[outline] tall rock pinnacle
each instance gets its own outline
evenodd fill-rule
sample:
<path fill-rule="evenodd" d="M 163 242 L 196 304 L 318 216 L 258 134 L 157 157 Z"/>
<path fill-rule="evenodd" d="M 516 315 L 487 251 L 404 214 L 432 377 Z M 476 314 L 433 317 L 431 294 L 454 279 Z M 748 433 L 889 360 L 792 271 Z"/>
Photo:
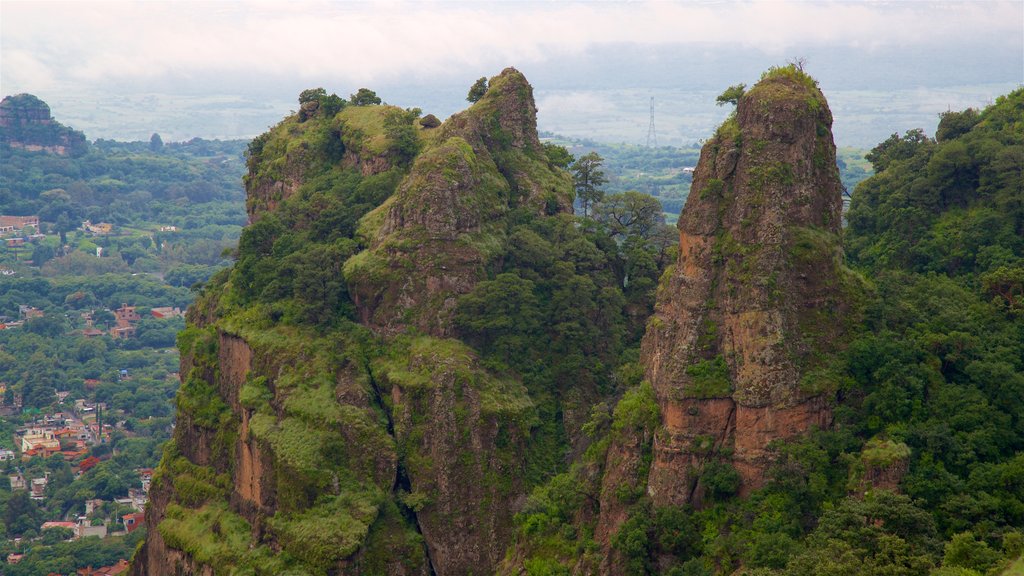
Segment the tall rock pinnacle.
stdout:
<path fill-rule="evenodd" d="M 701 503 L 701 471 L 710 461 L 730 461 L 742 478 L 741 493 L 760 485 L 768 462 L 767 444 L 773 440 L 791 438 L 815 427 L 827 427 L 832 417 L 826 392 L 834 389 L 838 379 L 829 368 L 842 336 L 851 278 L 843 267 L 840 242 L 841 190 L 831 129 L 832 115 L 815 81 L 794 66 L 772 69 L 739 100 L 736 114 L 725 122 L 702 150 L 689 198 L 679 220 L 680 256 L 658 295 L 657 309 L 643 342 L 642 359 L 661 408 L 662 428 L 655 436 L 648 490 L 656 503 Z"/>

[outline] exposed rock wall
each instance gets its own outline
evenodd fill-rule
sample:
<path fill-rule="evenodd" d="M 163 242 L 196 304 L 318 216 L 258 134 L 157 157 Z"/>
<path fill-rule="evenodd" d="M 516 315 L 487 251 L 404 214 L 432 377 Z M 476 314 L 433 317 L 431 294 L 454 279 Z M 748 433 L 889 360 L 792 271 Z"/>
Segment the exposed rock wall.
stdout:
<path fill-rule="evenodd" d="M 240 567 L 246 555 L 265 554 L 274 561 L 310 555 L 318 567 L 339 574 L 488 574 L 501 561 L 513 534 L 512 517 L 525 500 L 525 453 L 537 412 L 524 386 L 512 377 L 496 375 L 483 366 L 472 349 L 451 337 L 454 301 L 481 280 L 503 245 L 508 211 L 522 206 L 543 215 L 571 210 L 572 179 L 549 164 L 538 140 L 532 90 L 521 73 L 509 68 L 491 80 L 491 89 L 480 101 L 422 140 L 423 149 L 391 197 L 360 221 L 358 235 L 363 249 L 345 264 L 345 279 L 361 326 L 329 336 L 255 316 L 223 302 L 230 297 L 230 280 L 211 283 L 190 310 L 182 355 L 178 424 L 147 519 L 150 535 L 133 563 L 134 574 L 203 574 L 211 562 Z M 320 135 L 326 121 L 290 119 L 253 143 L 247 182 L 249 216 L 254 221 L 286 204 L 320 170 L 306 154 L 308 138 L 328 138 L 341 174 L 375 175 L 393 168 L 382 133 L 373 133 L 390 106 L 342 112 Z M 221 537 L 225 520 L 251 536 L 246 548 L 239 533 L 205 547 L 196 543 Z M 198 561 L 181 549 L 189 545 L 200 555 L 216 548 L 215 560 Z M 189 521 L 191 516 L 213 518 L 209 525 Z"/>
<path fill-rule="evenodd" d="M 841 190 L 831 130 L 832 117 L 824 97 L 813 80 L 793 67 L 771 70 L 739 100 L 736 112 L 703 147 L 690 193 L 678 223 L 680 238 L 678 262 L 665 273 L 658 290 L 656 309 L 642 343 L 641 360 L 660 407 L 660 427 L 649 444 L 652 462 L 644 484 L 654 506 L 691 504 L 700 508 L 708 496 L 701 478 L 712 462 L 729 464 L 738 474 L 740 496 L 762 485 L 773 456 L 768 447 L 772 441 L 789 439 L 831 424 L 831 402 L 840 377 L 834 367 L 848 325 L 854 320 L 858 279 L 844 267 L 840 242 Z M 623 573 L 608 542 L 628 517 L 628 507 L 613 496 L 608 484 L 630 483 L 643 445 L 621 438 L 613 441 L 607 456 L 596 534 L 607 551 L 602 573 Z"/>
<path fill-rule="evenodd" d="M 19 94 L 6 97 L 0 102 L 0 144 L 5 144 L 13 148 L 33 152 L 45 152 L 60 155 L 77 154 L 85 151 L 87 144 L 84 134 L 62 125 L 52 118 L 49 106 L 38 98 L 30 94 Z"/>
<path fill-rule="evenodd" d="M 703 148 L 689 197 L 679 221 L 680 257 L 658 296 L 657 310 L 642 344 L 642 359 L 662 410 L 662 432 L 656 435 L 648 491 L 656 504 L 701 503 L 700 470 L 711 459 L 731 461 L 742 478 L 741 494 L 761 485 L 770 457 L 766 448 L 772 440 L 790 438 L 831 422 L 828 394 L 835 384 L 828 362 L 840 345 L 848 303 L 846 274 L 839 245 L 841 190 L 831 130 L 832 118 L 825 99 L 811 78 L 791 68 L 772 71 L 739 100 L 735 117 L 729 119 Z"/>

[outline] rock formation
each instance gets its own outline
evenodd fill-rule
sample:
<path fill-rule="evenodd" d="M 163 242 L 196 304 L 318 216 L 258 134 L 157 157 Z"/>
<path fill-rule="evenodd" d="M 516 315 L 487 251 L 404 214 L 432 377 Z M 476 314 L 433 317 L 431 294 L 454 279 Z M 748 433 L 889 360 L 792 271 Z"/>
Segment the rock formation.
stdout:
<path fill-rule="evenodd" d="M 43 151 L 59 155 L 76 154 L 84 152 L 87 146 L 84 134 L 62 125 L 52 118 L 49 106 L 43 101 L 31 94 L 20 94 L 6 97 L 0 103 L 0 143 L 18 149 L 34 152 Z"/>
<path fill-rule="evenodd" d="M 726 121 L 702 150 L 690 195 L 679 220 L 680 256 L 659 294 L 657 310 L 643 342 L 642 359 L 662 411 L 662 431 L 656 435 L 648 489 L 654 503 L 701 503 L 701 470 L 711 460 L 730 461 L 741 477 L 741 494 L 760 485 L 769 460 L 768 443 L 830 424 L 829 391 L 835 388 L 837 376 L 830 371 L 830 361 L 841 342 L 851 280 L 844 271 L 839 237 L 841 222 L 841 190 L 831 130 L 832 115 L 815 81 L 798 69 L 790 67 L 772 70 L 739 100 L 735 116 Z"/>
<path fill-rule="evenodd" d="M 526 444 L 538 416 L 526 388 L 513 376 L 490 372 L 471 348 L 451 336 L 454 300 L 481 280 L 504 240 L 506 212 L 523 206 L 541 216 L 570 210 L 571 179 L 548 162 L 538 141 L 532 90 L 520 72 L 509 68 L 491 80 L 487 95 L 434 130 L 420 131 L 407 111 L 388 106 L 349 106 L 332 119 L 306 113 L 292 116 L 250 145 L 247 206 L 252 224 L 242 237 L 236 269 L 212 280 L 188 313 L 188 328 L 180 335 L 182 385 L 178 397 L 178 423 L 155 479 L 147 523 L 150 535 L 133 562 L 134 574 L 206 574 L 234 568 L 267 575 L 295 569 L 314 573 L 415 575 L 492 573 L 512 537 L 512 517 L 525 496 Z M 325 292 L 340 300 L 323 307 L 323 291 L 313 292 L 314 315 L 332 313 L 343 299 L 357 322 L 339 318 L 327 333 L 277 321 L 288 312 L 286 295 L 311 287 L 292 283 L 294 271 L 308 262 L 293 242 L 283 247 L 278 240 L 290 228 L 306 231 L 305 241 L 327 245 L 322 270 L 302 268 L 317 278 L 314 290 L 344 278 L 344 291 Z M 356 225 L 348 214 L 362 210 Z"/>
<path fill-rule="evenodd" d="M 688 199 L 679 219 L 680 251 L 677 263 L 664 274 L 642 347 L 642 362 L 660 407 L 661 428 L 654 434 L 650 468 L 646 478 L 637 478 L 636 452 L 614 443 L 609 451 L 595 536 L 606 545 L 627 516 L 608 479 L 644 484 L 654 505 L 701 505 L 707 496 L 704 475 L 726 473 L 737 479 L 740 495 L 760 486 L 771 460 L 770 443 L 831 425 L 831 396 L 840 381 L 834 367 L 858 288 L 856 278 L 844 266 L 840 243 L 841 193 L 828 105 L 814 80 L 793 66 L 772 69 L 738 101 L 737 110 L 703 147 Z M 603 570 L 620 572 L 610 553 Z"/>

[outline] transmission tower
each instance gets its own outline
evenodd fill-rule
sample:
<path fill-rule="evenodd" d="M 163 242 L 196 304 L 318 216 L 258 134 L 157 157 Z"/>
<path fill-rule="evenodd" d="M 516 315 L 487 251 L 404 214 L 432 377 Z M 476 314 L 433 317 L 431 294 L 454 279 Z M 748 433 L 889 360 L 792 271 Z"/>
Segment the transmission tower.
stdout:
<path fill-rule="evenodd" d="M 647 148 L 657 147 L 657 138 L 654 117 L 654 98 L 651 96 L 650 103 L 650 116 L 649 127 L 646 144 Z"/>

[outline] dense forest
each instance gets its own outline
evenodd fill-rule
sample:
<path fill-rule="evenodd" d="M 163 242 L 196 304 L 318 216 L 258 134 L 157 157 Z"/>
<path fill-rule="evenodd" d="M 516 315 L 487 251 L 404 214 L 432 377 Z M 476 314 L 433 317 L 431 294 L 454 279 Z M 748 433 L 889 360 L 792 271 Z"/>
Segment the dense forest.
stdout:
<path fill-rule="evenodd" d="M 778 459 L 764 488 L 737 499 L 738 477 L 728 466 L 713 466 L 703 474 L 712 501 L 703 508 L 653 506 L 643 492 L 623 492 L 631 514 L 611 543 L 624 559 L 626 574 L 729 574 L 737 567 L 749 575 L 874 574 L 962 575 L 999 573 L 1022 552 L 1024 517 L 1024 427 L 1024 322 L 1019 301 L 1024 293 L 1024 131 L 1024 91 L 1016 91 L 986 109 L 943 114 L 934 141 L 918 129 L 890 137 L 867 155 L 876 174 L 861 183 L 853 194 L 845 240 L 848 264 L 869 283 L 862 321 L 841 360 L 843 376 L 832 428 L 774 447 Z M 598 410 L 587 429 L 603 430 L 581 461 L 534 492 L 525 510 L 516 517 L 527 574 L 568 574 L 580 557 L 601 552 L 586 513 L 600 487 L 594 484 L 610 440 L 632 429 L 651 431 L 658 418 L 648 389 L 638 383 L 613 410 Z"/>
<path fill-rule="evenodd" d="M 891 137 L 867 154 L 870 169 L 853 156 L 828 168 L 831 117 L 813 79 L 793 66 L 772 69 L 750 93 L 770 104 L 781 90 L 807 94 L 794 105 L 820 120 L 808 127 L 814 158 L 798 166 L 832 178 L 837 190 L 855 184 L 841 241 L 811 228 L 797 229 L 787 266 L 808 266 L 820 257 L 842 277 L 843 307 L 811 317 L 799 349 L 813 351 L 832 323 L 843 326 L 835 355 L 806 358 L 813 368 L 800 390 L 828 402 L 831 425 L 766 446 L 771 461 L 761 485 L 749 490 L 726 450 L 708 443 L 706 461 L 697 472 L 702 499 L 678 506 L 655 501 L 643 482 L 649 470 L 663 415 L 641 357 L 641 339 L 659 326 L 651 317 L 680 257 L 658 201 L 638 192 L 612 190 L 590 155 L 535 140 L 529 85 L 512 69 L 470 91 L 471 108 L 444 122 L 384 104 L 366 89 L 345 100 L 316 89 L 300 95 L 300 111 L 252 142 L 247 153 L 250 226 L 242 232 L 233 268 L 214 275 L 200 296 L 178 344 L 191 361 L 178 396 L 179 426 L 161 464 L 161 493 L 170 503 L 147 520 L 162 540 L 148 541 L 136 559 L 136 573 L 172 562 L 187 571 L 203 564 L 252 574 L 279 571 L 359 573 L 467 573 L 472 570 L 538 575 L 584 573 L 707 575 L 887 574 L 968 576 L 1000 571 L 1021 554 L 1024 501 L 1021 408 L 1024 399 L 1021 162 L 1024 91 L 1013 92 L 986 109 L 943 114 L 934 140 L 917 131 Z M 707 399 L 730 393 L 732 360 L 719 354 L 683 367 L 687 377 Z M 739 279 L 749 275 L 759 248 L 719 232 L 711 261 Z M 745 137 L 734 114 L 716 133 L 711 154 L 727 154 L 726 144 L 753 156 L 775 143 Z M 795 167 L 767 162 L 751 168 L 752 187 L 793 187 Z M 702 202 L 733 198 L 727 183 L 711 178 L 700 193 Z M 621 512 L 611 533 L 601 533 L 605 505 Z M 719 328 L 709 324 L 697 342 L 711 347 Z M 249 358 L 243 368 L 225 371 L 224 357 Z M 773 278 L 750 278 L 776 300 Z M 197 450 L 196 438 L 212 439 L 208 450 Z"/>

